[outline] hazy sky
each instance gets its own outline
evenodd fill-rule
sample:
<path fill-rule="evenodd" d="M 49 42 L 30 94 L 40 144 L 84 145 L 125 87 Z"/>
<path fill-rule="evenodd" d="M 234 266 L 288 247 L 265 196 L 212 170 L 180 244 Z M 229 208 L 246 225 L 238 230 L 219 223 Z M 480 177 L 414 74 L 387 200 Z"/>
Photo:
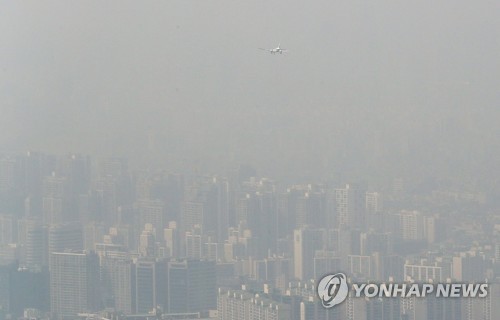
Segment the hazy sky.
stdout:
<path fill-rule="evenodd" d="M 323 171 L 408 175 L 482 175 L 500 166 L 500 79 L 500 6 L 498 1 L 351 1 L 121 1 L 0 1 L 0 150 L 40 150 L 50 152 L 79 152 L 100 155 L 126 155 L 141 162 L 154 157 L 172 167 L 178 167 L 183 159 L 214 164 L 250 162 L 263 173 L 316 175 Z M 291 51 L 285 55 L 270 55 L 257 47 L 275 47 L 279 43 Z"/>

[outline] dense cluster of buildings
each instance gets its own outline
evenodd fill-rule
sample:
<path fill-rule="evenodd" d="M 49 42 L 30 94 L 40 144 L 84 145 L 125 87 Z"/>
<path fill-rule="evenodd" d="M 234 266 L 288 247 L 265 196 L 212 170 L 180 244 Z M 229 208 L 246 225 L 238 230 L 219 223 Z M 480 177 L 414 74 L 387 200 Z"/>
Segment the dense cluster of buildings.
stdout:
<path fill-rule="evenodd" d="M 129 170 L 126 159 L 108 158 L 93 162 L 89 157 L 80 155 L 54 156 L 31 152 L 23 155 L 5 155 L 0 157 L 0 319 L 192 319 L 348 319 L 493 319 L 500 310 L 493 302 L 500 297 L 500 291 L 493 285 L 487 299 L 421 299 L 417 298 L 363 299 L 350 297 L 340 306 L 330 309 L 323 308 L 315 292 L 315 284 L 323 275 L 342 271 L 355 281 L 380 282 L 445 282 L 450 281 L 495 283 L 500 274 L 500 214 L 484 207 L 484 196 L 449 198 L 450 190 L 429 190 L 427 195 L 414 195 L 405 189 L 402 179 L 394 179 L 393 185 L 374 190 L 365 185 L 326 181 L 308 184 L 286 185 L 258 176 L 252 168 L 243 166 L 224 175 L 182 174 Z M 477 209 L 465 212 L 455 209 L 462 203 Z"/>

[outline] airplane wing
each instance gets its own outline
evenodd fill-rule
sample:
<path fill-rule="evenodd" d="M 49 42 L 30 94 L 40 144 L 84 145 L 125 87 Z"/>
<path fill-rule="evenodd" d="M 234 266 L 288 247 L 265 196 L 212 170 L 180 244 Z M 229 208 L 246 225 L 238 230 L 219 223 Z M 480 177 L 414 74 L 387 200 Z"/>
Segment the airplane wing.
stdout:
<path fill-rule="evenodd" d="M 258 48 L 258 49 L 266 51 L 271 51 L 268 49 L 262 48 Z"/>

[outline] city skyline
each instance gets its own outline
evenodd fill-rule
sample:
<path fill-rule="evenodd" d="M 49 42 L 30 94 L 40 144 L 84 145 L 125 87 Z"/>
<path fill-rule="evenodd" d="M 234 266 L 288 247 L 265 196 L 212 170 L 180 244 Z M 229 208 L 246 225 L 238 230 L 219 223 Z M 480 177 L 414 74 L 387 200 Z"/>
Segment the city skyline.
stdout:
<path fill-rule="evenodd" d="M 396 1 L 285 1 L 174 0 L 137 2 L 132 0 L 42 1 L 0 1 L 0 320 L 382 320 L 497 320 L 500 309 L 500 125 L 500 10 L 494 1 L 441 0 L 400 3 Z M 421 296 L 420 288 L 435 288 L 447 293 Z"/>
<path fill-rule="evenodd" d="M 258 175 L 255 169 L 243 164 L 226 175 L 197 172 L 185 174 L 146 170 L 131 170 L 125 158 L 106 158 L 95 161 L 89 156 L 79 154 L 55 155 L 30 152 L 0 157 L 0 285 L 0 304 L 6 315 L 34 314 L 37 319 L 93 318 L 89 314 L 142 317 L 178 317 L 216 319 L 256 319 L 251 314 L 266 314 L 267 319 L 377 319 L 372 313 L 395 319 L 421 319 L 426 314 L 451 314 L 469 319 L 481 316 L 491 320 L 496 306 L 490 302 L 499 295 L 496 284 L 500 257 L 499 220 L 494 204 L 484 192 L 461 189 L 462 185 L 431 185 L 425 191 L 415 187 L 414 182 L 395 177 L 380 190 L 358 183 L 327 181 L 289 184 Z M 455 282 L 491 283 L 487 298 L 465 298 L 449 304 L 436 305 L 431 298 L 394 298 L 379 304 L 369 299 L 348 297 L 346 302 L 330 311 L 322 307 L 315 292 L 315 284 L 326 274 L 343 271 L 354 281 L 438 283 Z M 30 284 L 36 284 L 36 291 L 29 291 Z"/>

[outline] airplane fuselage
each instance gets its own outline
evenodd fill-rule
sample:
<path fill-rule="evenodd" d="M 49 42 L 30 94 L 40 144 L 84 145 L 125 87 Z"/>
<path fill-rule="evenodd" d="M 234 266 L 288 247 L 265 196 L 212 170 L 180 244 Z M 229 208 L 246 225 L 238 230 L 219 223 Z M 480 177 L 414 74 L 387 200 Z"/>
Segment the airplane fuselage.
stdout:
<path fill-rule="evenodd" d="M 260 48 L 259 49 L 267 51 L 271 53 L 272 54 L 278 54 L 276 53 L 282 54 L 288 50 L 281 48 L 279 45 L 278 47 L 270 49 Z"/>

